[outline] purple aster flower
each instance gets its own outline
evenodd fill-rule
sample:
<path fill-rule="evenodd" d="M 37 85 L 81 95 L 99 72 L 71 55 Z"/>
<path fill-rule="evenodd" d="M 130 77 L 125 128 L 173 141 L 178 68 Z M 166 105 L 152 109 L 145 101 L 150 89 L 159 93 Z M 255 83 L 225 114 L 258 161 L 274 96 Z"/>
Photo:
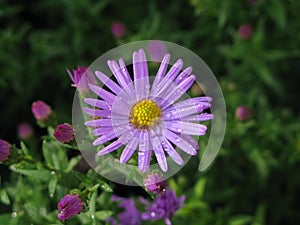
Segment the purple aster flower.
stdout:
<path fill-rule="evenodd" d="M 163 192 L 166 189 L 167 185 L 166 181 L 164 179 L 160 174 L 156 173 L 154 174 L 149 174 L 145 180 L 144 179 L 144 183 L 146 190 L 155 194 L 159 194 Z"/>
<path fill-rule="evenodd" d="M 1 139 L 0 140 L 0 162 L 3 162 L 7 160 L 9 155 L 10 155 L 11 151 L 11 144 L 10 144 L 7 142 Z"/>
<path fill-rule="evenodd" d="M 73 194 L 68 194 L 61 199 L 57 206 L 59 210 L 58 214 L 58 218 L 64 222 L 66 220 L 70 218 L 75 215 L 79 214 L 83 209 L 83 206 L 84 204 L 80 198 L 79 195 Z"/>
<path fill-rule="evenodd" d="M 111 224 L 116 225 L 141 225 L 142 223 L 141 214 L 139 210 L 135 207 L 135 204 L 133 200 L 128 198 L 123 198 L 116 196 L 113 195 L 111 199 L 113 201 L 117 201 L 121 202 L 117 205 L 121 208 L 124 208 L 124 211 L 118 214 L 117 219 L 118 217 L 119 223 L 116 222 L 113 218 L 109 218 L 108 221 L 110 221 Z"/>
<path fill-rule="evenodd" d="M 74 132 L 73 128 L 70 124 L 66 123 L 62 124 L 58 124 L 53 134 L 56 139 L 60 142 L 63 143 L 67 143 L 73 140 L 74 138 Z"/>
<path fill-rule="evenodd" d="M 251 109 L 249 107 L 245 106 L 241 105 L 243 106 L 239 106 L 236 110 L 236 117 L 241 121 L 246 121 L 250 118 L 252 113 L 251 114 Z"/>
<path fill-rule="evenodd" d="M 240 38 L 244 39 L 248 39 L 252 36 L 253 30 L 251 25 L 247 24 L 242 24 L 239 28 L 238 33 L 240 37 Z"/>
<path fill-rule="evenodd" d="M 26 122 L 22 122 L 24 123 L 19 124 L 18 129 L 18 137 L 22 140 L 24 140 L 32 136 L 33 132 L 32 127 Z"/>
<path fill-rule="evenodd" d="M 124 24 L 118 21 L 117 21 L 113 23 L 111 29 L 112 33 L 115 38 L 122 38 L 126 33 L 126 28 Z"/>
<path fill-rule="evenodd" d="M 151 204 L 151 203 L 143 199 L 140 200 L 146 205 L 146 208 L 147 212 L 143 213 L 142 214 L 142 219 L 145 220 L 157 220 L 164 219 L 167 225 L 171 225 L 171 223 L 170 219 L 174 214 L 182 205 L 183 201 L 185 200 L 185 196 L 181 196 L 180 198 L 177 197 L 175 191 L 167 189 L 163 192 L 163 193 L 159 195 L 155 201 Z"/>
<path fill-rule="evenodd" d="M 48 119 L 52 112 L 51 107 L 44 102 L 40 100 L 39 100 L 32 103 L 32 111 L 34 115 L 35 118 L 40 121 L 44 121 Z"/>
<path fill-rule="evenodd" d="M 68 73 L 73 83 L 71 86 L 76 87 L 79 91 L 84 92 L 89 91 L 88 83 L 89 85 L 90 83 L 95 84 L 96 82 L 94 76 L 87 68 L 88 67 L 78 66 L 77 69 L 73 69 L 73 74 L 71 73 L 69 69 L 67 69 L 67 73 Z"/>
<path fill-rule="evenodd" d="M 92 116 L 97 116 L 101 119 L 96 119 L 85 122 L 85 125 L 94 128 L 93 134 L 98 137 L 93 143 L 94 146 L 102 145 L 116 138 L 117 140 L 108 145 L 97 153 L 98 157 L 112 152 L 124 145 L 126 145 L 120 157 L 120 162 L 125 163 L 130 159 L 134 152 L 138 149 L 138 166 L 140 171 L 144 172 L 148 172 L 151 157 L 153 152 L 161 169 L 165 172 L 168 170 L 166 152 L 178 165 L 183 165 L 184 161 L 175 149 L 173 145 L 178 147 L 189 155 L 196 155 L 199 148 L 198 144 L 192 136 L 198 136 L 206 134 L 207 127 L 199 123 L 199 121 L 205 121 L 213 118 L 213 114 L 203 113 L 203 111 L 211 106 L 210 102 L 213 100 L 209 97 L 199 97 L 178 101 L 194 83 L 195 79 L 195 75 L 190 75 L 192 71 L 191 67 L 182 70 L 183 65 L 183 61 L 179 58 L 167 73 L 168 64 L 170 59 L 170 54 L 165 55 L 152 85 L 150 85 L 147 62 L 143 49 L 133 53 L 133 82 L 127 70 L 123 59 L 119 59 L 119 64 L 115 61 L 108 61 L 108 65 L 117 80 L 118 84 L 103 73 L 99 71 L 95 72 L 96 76 L 107 88 L 105 89 L 90 83 L 89 88 L 100 98 L 84 98 L 85 103 L 95 108 L 84 108 L 83 111 Z"/>
<path fill-rule="evenodd" d="M 155 61 L 160 62 L 167 53 L 167 51 L 165 45 L 161 42 L 157 40 L 153 40 L 155 41 L 151 41 L 147 46 L 147 49 L 150 55 L 151 60 Z"/>

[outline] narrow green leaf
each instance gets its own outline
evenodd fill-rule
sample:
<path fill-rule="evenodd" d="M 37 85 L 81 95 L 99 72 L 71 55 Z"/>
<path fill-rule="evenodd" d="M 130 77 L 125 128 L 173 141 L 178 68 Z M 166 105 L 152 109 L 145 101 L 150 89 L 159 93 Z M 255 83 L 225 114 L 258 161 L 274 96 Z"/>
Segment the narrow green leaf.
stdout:
<path fill-rule="evenodd" d="M 95 212 L 95 215 L 96 219 L 100 220 L 104 220 L 111 216 L 113 213 L 113 211 L 106 210 L 103 210 Z"/>
<path fill-rule="evenodd" d="M 8 195 L 5 189 L 1 189 L 0 192 L 0 199 L 3 204 L 8 205 L 11 203 Z"/>
<path fill-rule="evenodd" d="M 204 194 L 206 182 L 206 178 L 202 177 L 204 178 L 200 178 L 196 183 L 194 187 L 194 189 L 195 197 L 200 198 L 202 198 L 203 194 Z"/>
<path fill-rule="evenodd" d="M 41 169 L 37 170 L 29 169 L 20 169 L 15 166 L 17 165 L 11 165 L 10 168 L 13 171 L 17 173 L 19 173 L 33 178 L 38 180 L 47 181 L 51 178 L 51 172 L 49 170 Z"/>
<path fill-rule="evenodd" d="M 80 155 L 76 157 L 74 157 L 69 161 L 68 166 L 65 171 L 67 173 L 71 171 L 78 163 L 82 158 L 82 156 Z"/>
<path fill-rule="evenodd" d="M 58 181 L 57 177 L 55 177 L 53 178 L 49 181 L 48 187 L 49 195 L 51 198 L 54 194 L 57 186 Z"/>
<path fill-rule="evenodd" d="M 246 215 L 238 215 L 233 217 L 232 217 L 229 222 L 229 225 L 246 225 L 250 222 L 252 221 L 252 216 Z"/>

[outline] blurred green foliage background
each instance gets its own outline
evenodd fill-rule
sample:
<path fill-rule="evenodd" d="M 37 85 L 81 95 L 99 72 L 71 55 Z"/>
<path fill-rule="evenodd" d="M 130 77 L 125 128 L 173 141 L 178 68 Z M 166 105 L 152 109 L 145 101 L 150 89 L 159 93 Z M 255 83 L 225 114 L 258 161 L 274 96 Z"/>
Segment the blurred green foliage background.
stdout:
<path fill-rule="evenodd" d="M 191 162 L 185 170 L 170 181 L 172 186 L 179 193 L 187 195 L 186 206 L 174 220 L 174 224 L 228 224 L 232 225 L 247 224 L 275 224 L 300 224 L 300 191 L 300 125 L 299 115 L 300 77 L 299 73 L 300 61 L 300 0 L 294 0 L 176 0 L 172 1 L 102 0 L 40 0 L 36 1 L 22 0 L 0 0 L 0 101 L 1 105 L 0 130 L 0 137 L 11 142 L 15 142 L 17 125 L 21 122 L 28 121 L 35 126 L 31 111 L 31 103 L 39 98 L 55 109 L 61 122 L 71 122 L 71 109 L 74 91 L 70 86 L 71 82 L 66 72 L 66 68 L 74 68 L 78 65 L 87 66 L 108 50 L 124 43 L 148 39 L 158 39 L 179 44 L 195 52 L 209 65 L 221 85 L 226 102 L 228 117 L 226 137 L 219 156 L 213 166 L 204 174 L 189 174 L 190 168 L 197 168 L 197 160 Z M 252 118 L 245 122 L 240 122 L 235 116 L 235 110 L 240 105 L 246 105 L 252 109 Z M 116 38 L 112 35 L 111 28 L 114 21 L 121 21 L 126 27 L 127 31 L 124 37 Z M 250 38 L 241 38 L 238 31 L 242 24 L 252 25 L 253 32 Z"/>

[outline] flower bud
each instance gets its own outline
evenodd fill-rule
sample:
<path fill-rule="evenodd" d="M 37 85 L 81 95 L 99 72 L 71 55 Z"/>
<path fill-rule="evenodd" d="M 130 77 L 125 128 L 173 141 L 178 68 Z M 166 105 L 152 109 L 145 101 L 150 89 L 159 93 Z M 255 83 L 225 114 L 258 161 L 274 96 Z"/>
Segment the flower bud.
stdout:
<path fill-rule="evenodd" d="M 236 110 L 236 117 L 241 121 L 246 121 L 250 118 L 252 113 L 251 114 L 251 109 L 249 107 L 245 106 L 239 106 Z"/>
<path fill-rule="evenodd" d="M 1 139 L 0 140 L 0 162 L 3 162 L 7 160 L 9 155 L 10 155 L 11 151 L 11 144 L 10 144 L 7 142 Z"/>
<path fill-rule="evenodd" d="M 32 111 L 33 113 L 35 118 L 39 121 L 44 121 L 48 119 L 52 112 L 51 107 L 42 101 L 40 100 L 37 101 L 32 103 Z"/>
<path fill-rule="evenodd" d="M 120 22 L 116 21 L 118 22 L 114 22 L 112 25 L 111 29 L 112 33 L 115 38 L 122 38 L 126 33 L 126 28 L 124 24 Z"/>
<path fill-rule="evenodd" d="M 239 28 L 238 33 L 240 37 L 240 38 L 244 39 L 248 39 L 252 36 L 253 30 L 251 25 L 247 24 L 242 24 Z"/>
<path fill-rule="evenodd" d="M 75 215 L 79 214 L 83 209 L 83 206 L 84 204 L 78 194 L 68 194 L 61 199 L 57 206 L 59 210 L 58 214 L 58 218 L 63 222 L 68 219 Z"/>
<path fill-rule="evenodd" d="M 72 126 L 70 124 L 64 123 L 65 124 L 61 124 L 57 125 L 57 126 L 53 134 L 56 139 L 60 142 L 63 143 L 67 143 L 73 140 L 74 138 L 74 130 Z"/>
<path fill-rule="evenodd" d="M 24 123 L 19 124 L 18 129 L 18 137 L 22 140 L 23 140 L 27 139 L 31 137 L 33 133 L 32 127 L 26 122 L 22 122 Z"/>
<path fill-rule="evenodd" d="M 147 177 L 144 181 L 144 183 L 145 187 L 148 192 L 151 192 L 155 194 L 159 194 L 163 192 L 166 189 L 167 185 L 167 184 L 163 177 L 159 174 L 151 174 L 147 176 Z"/>

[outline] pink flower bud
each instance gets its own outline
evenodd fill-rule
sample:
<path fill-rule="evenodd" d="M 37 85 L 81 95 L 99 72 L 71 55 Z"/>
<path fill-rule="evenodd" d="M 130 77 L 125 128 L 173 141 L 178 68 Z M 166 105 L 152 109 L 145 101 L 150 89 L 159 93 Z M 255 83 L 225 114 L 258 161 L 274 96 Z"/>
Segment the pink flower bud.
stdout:
<path fill-rule="evenodd" d="M 32 103 L 32 111 L 34 115 L 34 116 L 37 120 L 42 121 L 46 120 L 50 116 L 52 112 L 51 107 L 42 101 L 40 100 L 37 101 Z"/>
<path fill-rule="evenodd" d="M 18 137 L 22 140 L 24 140 L 32 136 L 33 132 L 32 127 L 26 122 L 22 122 L 24 123 L 19 124 L 18 129 Z"/>
<path fill-rule="evenodd" d="M 240 38 L 244 39 L 248 39 L 252 36 L 253 30 L 251 25 L 247 24 L 242 24 L 239 28 L 238 33 L 240 37 Z"/>
<path fill-rule="evenodd" d="M 163 192 L 163 190 L 165 190 L 167 186 L 167 184 L 163 177 L 159 174 L 150 174 L 144 181 L 144 183 L 146 190 L 155 194 L 159 194 Z"/>
<path fill-rule="evenodd" d="M 245 106 L 239 106 L 236 110 L 236 117 L 241 121 L 247 121 L 251 116 L 251 109 L 249 107 Z"/>
<path fill-rule="evenodd" d="M 80 198 L 79 195 L 73 194 L 68 194 L 61 199 L 57 206 L 59 210 L 58 214 L 58 218 L 63 222 L 68 219 L 75 215 L 79 214 L 83 209 L 83 206 L 84 204 Z"/>
<path fill-rule="evenodd" d="M 120 22 L 116 21 L 118 22 L 114 22 L 112 25 L 111 29 L 112 33 L 115 38 L 123 38 L 121 37 L 125 36 L 126 32 L 126 28 L 124 24 Z"/>
<path fill-rule="evenodd" d="M 7 160 L 9 155 L 10 155 L 11 151 L 11 144 L 10 144 L 7 142 L 1 139 L 0 140 L 0 162 L 3 162 Z"/>
<path fill-rule="evenodd" d="M 53 134 L 56 139 L 60 142 L 63 143 L 67 143 L 73 140 L 74 138 L 74 132 L 73 128 L 70 124 L 64 123 L 65 124 L 61 124 L 57 125 L 57 126 Z"/>

